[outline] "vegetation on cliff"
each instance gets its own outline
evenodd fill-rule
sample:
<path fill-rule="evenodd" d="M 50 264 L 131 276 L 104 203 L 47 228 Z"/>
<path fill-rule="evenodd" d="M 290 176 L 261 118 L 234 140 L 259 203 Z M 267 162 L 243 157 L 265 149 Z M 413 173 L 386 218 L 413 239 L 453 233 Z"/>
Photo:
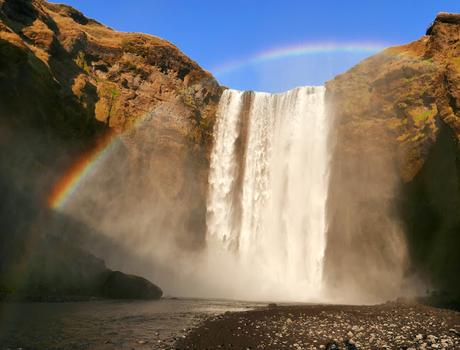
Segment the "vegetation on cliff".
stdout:
<path fill-rule="evenodd" d="M 382 266 L 392 266 L 396 261 L 385 260 L 386 254 L 379 245 L 374 232 L 395 241 L 394 231 L 403 230 L 406 234 L 409 257 L 400 257 L 400 261 L 406 264 L 403 274 L 409 279 L 417 270 L 430 289 L 439 289 L 460 297 L 460 286 L 458 275 L 460 268 L 460 169 L 458 145 L 460 138 L 460 15 L 440 13 L 421 39 L 403 46 L 389 48 L 357 65 L 352 69 L 327 83 L 327 95 L 332 102 L 335 119 L 335 149 L 332 160 L 330 197 L 329 202 L 331 222 L 329 232 L 338 242 L 330 248 L 329 261 L 335 265 L 342 249 L 364 249 L 363 242 L 368 242 L 358 261 L 344 261 L 343 269 L 331 275 L 340 279 L 344 268 L 355 271 L 369 253 L 380 257 Z M 361 241 L 347 241 L 346 229 L 358 230 Z M 368 289 L 383 287 L 366 285 L 366 276 L 357 277 L 363 287 Z M 394 220 L 385 222 L 385 215 Z M 338 209 L 346 208 L 346 215 Z M 352 228 L 347 224 L 353 219 Z"/>
<path fill-rule="evenodd" d="M 63 257 L 60 266 L 68 264 L 69 269 L 83 269 L 89 277 L 100 272 L 102 266 L 93 258 L 71 259 L 70 256 L 87 256 L 77 248 L 83 237 L 75 232 L 90 234 L 94 230 L 63 215 L 57 214 L 47 207 L 47 197 L 55 184 L 80 154 L 93 147 L 98 139 L 109 132 L 120 135 L 144 123 L 143 135 L 125 140 L 124 169 L 140 167 L 139 152 L 150 153 L 155 162 L 152 166 L 160 170 L 151 175 L 157 191 L 171 203 L 178 202 L 191 208 L 177 220 L 184 228 L 178 233 L 180 241 L 191 228 L 182 223 L 187 222 L 198 232 L 195 236 L 203 236 L 205 183 L 207 171 L 207 161 L 215 110 L 220 94 L 220 88 L 212 76 L 166 41 L 153 36 L 134 33 L 119 33 L 87 17 L 69 6 L 53 4 L 40 0 L 0 0 L 0 143 L 2 147 L 2 158 L 0 162 L 0 186 L 2 197 L 0 208 L 0 288 L 11 291 L 35 280 L 29 289 L 48 281 L 44 268 L 40 273 L 33 262 L 49 259 L 42 254 L 57 254 Z M 41 243 L 54 236 L 52 250 Z M 58 277 L 72 279 L 77 275 L 63 273 Z M 203 215 L 202 219 L 190 219 L 191 213 Z M 176 179 L 173 189 L 162 184 L 171 183 L 171 179 Z M 149 139 L 148 149 L 144 146 L 144 137 Z M 190 164 L 194 166 L 192 177 L 189 172 Z M 165 157 L 165 149 L 169 149 L 170 157 Z M 152 203 L 152 211 L 161 203 Z M 82 268 L 85 260 L 89 268 Z M 54 224 L 56 220 L 67 224 Z"/>
<path fill-rule="evenodd" d="M 2 148 L 0 163 L 0 293 L 10 294 L 18 292 L 38 300 L 44 295 L 93 295 L 118 296 L 110 286 L 128 284 L 145 286 L 146 295 L 159 295 L 160 291 L 143 280 L 108 270 L 103 262 L 80 248 L 87 238 L 102 237 L 95 229 L 48 207 L 47 198 L 54 185 L 79 155 L 90 149 L 106 134 L 122 135 L 116 164 L 99 175 L 105 180 L 105 203 L 116 197 L 120 188 L 129 204 L 149 201 L 147 206 L 112 207 L 125 216 L 145 210 L 153 223 L 148 232 L 154 237 L 172 237 L 180 252 L 197 250 L 204 245 L 208 164 L 215 114 L 222 89 L 211 75 L 165 40 L 145 34 L 116 32 L 68 6 L 51 4 L 43 0 L 0 0 L 0 144 Z M 327 83 L 327 96 L 332 102 L 335 147 L 333 151 L 328 204 L 329 226 L 325 275 L 331 285 L 347 284 L 380 295 L 384 289 L 391 295 L 400 285 L 395 274 L 407 280 L 421 278 L 428 286 L 459 297 L 460 245 L 460 169 L 458 144 L 460 139 L 460 15 L 439 14 L 423 38 L 407 45 L 388 48 Z M 377 262 L 366 270 L 379 276 L 379 283 L 372 285 L 360 266 L 370 261 Z M 140 242 L 144 237 L 131 231 L 129 237 Z M 116 246 L 107 239 L 101 250 Z M 85 212 L 92 214 L 93 207 L 91 202 Z M 357 254 L 341 254 L 345 250 L 354 250 Z M 134 296 L 128 286 L 125 295 Z M 136 174 L 134 182 L 129 174 Z"/>

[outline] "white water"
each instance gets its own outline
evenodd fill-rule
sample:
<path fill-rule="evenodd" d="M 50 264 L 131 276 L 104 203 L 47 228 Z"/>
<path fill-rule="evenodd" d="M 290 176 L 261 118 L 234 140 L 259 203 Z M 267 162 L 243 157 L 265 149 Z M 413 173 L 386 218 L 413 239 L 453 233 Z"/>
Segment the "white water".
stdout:
<path fill-rule="evenodd" d="M 328 185 L 328 160 L 327 143 L 329 127 L 325 112 L 323 87 L 302 87 L 280 94 L 257 93 L 226 90 L 221 97 L 215 129 L 215 142 L 211 157 L 208 200 L 207 235 L 208 246 L 213 250 L 219 250 L 235 258 L 231 279 L 235 283 L 240 279 L 250 280 L 258 287 L 259 297 L 272 297 L 274 289 L 287 298 L 306 300 L 316 299 L 321 295 L 324 253 L 326 242 L 326 204 Z M 223 280 L 231 277 L 224 275 Z"/>

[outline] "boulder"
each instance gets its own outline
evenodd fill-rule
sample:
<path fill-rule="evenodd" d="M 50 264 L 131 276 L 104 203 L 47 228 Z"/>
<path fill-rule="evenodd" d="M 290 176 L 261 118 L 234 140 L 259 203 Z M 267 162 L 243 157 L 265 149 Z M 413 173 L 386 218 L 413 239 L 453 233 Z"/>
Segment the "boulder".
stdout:
<path fill-rule="evenodd" d="M 107 273 L 101 288 L 101 293 L 103 297 L 117 299 L 159 299 L 163 294 L 162 290 L 157 286 L 144 278 L 123 273 L 119 271 L 111 271 Z"/>

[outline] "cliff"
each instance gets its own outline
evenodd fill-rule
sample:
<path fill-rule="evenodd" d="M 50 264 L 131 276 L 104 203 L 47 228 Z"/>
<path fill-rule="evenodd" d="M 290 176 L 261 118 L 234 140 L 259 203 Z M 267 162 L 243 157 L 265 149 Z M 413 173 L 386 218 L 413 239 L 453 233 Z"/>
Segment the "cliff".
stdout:
<path fill-rule="evenodd" d="M 460 136 L 460 15 L 440 13 L 422 38 L 407 45 L 390 48 L 362 62 L 350 70 L 327 83 L 327 96 L 331 103 L 335 126 L 333 136 L 336 144 L 332 158 L 330 194 L 329 200 L 330 238 L 327 255 L 329 283 L 339 283 L 350 270 L 356 288 L 374 291 L 396 287 L 391 279 L 398 265 L 404 266 L 398 273 L 404 278 L 412 278 L 416 271 L 430 288 L 440 289 L 460 296 L 460 285 L 457 276 L 460 269 L 460 189 L 458 144 Z M 369 256 L 377 257 L 378 264 L 372 268 L 373 274 L 382 274 L 383 284 L 369 285 L 369 276 L 359 273 L 359 266 L 367 263 Z M 347 260 L 342 252 L 350 249 L 357 252 L 355 261 Z M 397 248 L 400 244 L 408 246 L 409 256 Z M 387 240 L 387 251 L 382 251 L 381 240 Z M 351 238 L 350 231 L 359 233 Z"/>
<path fill-rule="evenodd" d="M 0 0 L 0 194 L 0 295 L 13 293 L 40 300 L 50 295 L 152 296 L 162 293 L 143 279 L 110 271 L 99 257 L 105 257 L 108 267 L 135 271 L 156 278 L 160 272 L 168 279 L 168 265 L 179 263 L 182 255 L 193 254 L 204 246 L 207 179 L 215 113 L 222 90 L 214 78 L 167 41 L 145 34 L 116 32 L 68 6 L 52 4 L 42 0 Z M 420 281 L 429 288 L 460 296 L 458 273 L 460 269 L 460 194 L 458 144 L 460 137 L 460 15 L 441 13 L 421 39 L 407 45 L 387 49 L 327 83 L 327 95 L 334 120 L 328 208 L 328 239 L 325 274 L 330 289 L 353 295 L 393 296 Z M 49 196 L 56 184 L 81 155 L 93 151 L 108 135 L 117 141 L 86 185 L 80 188 L 65 212 L 49 207 Z M 152 266 L 152 246 L 164 266 Z M 135 295 L 132 288 L 146 292 Z"/>
<path fill-rule="evenodd" d="M 123 186 L 128 174 L 147 167 L 141 154 L 149 154 L 148 174 L 144 169 L 143 179 L 149 179 L 149 186 L 143 189 L 155 194 L 155 201 L 150 201 L 149 210 L 160 213 L 155 218 L 162 221 L 161 233 L 173 231 L 178 245 L 191 249 L 203 243 L 208 156 L 215 111 L 221 90 L 214 78 L 167 41 L 148 35 L 133 33 L 119 33 L 87 17 L 69 6 L 52 4 L 41 0 L 0 0 L 0 144 L 3 150 L 0 165 L 0 186 L 2 197 L 0 208 L 0 279 L 7 289 L 14 289 L 25 280 L 30 280 L 38 244 L 48 237 L 58 237 L 59 244 L 53 248 L 67 252 L 70 246 L 82 243 L 81 234 L 94 230 L 88 223 L 74 222 L 64 215 L 56 214 L 47 205 L 47 198 L 57 182 L 81 154 L 90 151 L 107 135 L 119 136 L 121 145 L 116 152 L 118 168 L 106 168 L 102 177 Z M 95 262 L 90 269 L 100 271 L 100 265 Z M 61 223 L 56 226 L 56 215 Z M 173 213 L 177 220 L 169 219 Z"/>

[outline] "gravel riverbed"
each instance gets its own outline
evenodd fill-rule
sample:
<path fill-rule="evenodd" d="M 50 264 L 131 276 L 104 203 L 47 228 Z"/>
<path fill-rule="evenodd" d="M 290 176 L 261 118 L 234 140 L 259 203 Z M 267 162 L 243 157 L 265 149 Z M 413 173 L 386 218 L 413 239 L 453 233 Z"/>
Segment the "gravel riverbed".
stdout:
<path fill-rule="evenodd" d="M 389 302 L 384 304 L 369 306 L 320 305 L 276 306 L 235 313 L 228 313 L 208 319 L 176 342 L 175 349 L 320 349 L 331 350 L 344 349 L 348 350 L 359 349 L 460 349 L 460 312 L 434 308 L 417 304 Z"/>

